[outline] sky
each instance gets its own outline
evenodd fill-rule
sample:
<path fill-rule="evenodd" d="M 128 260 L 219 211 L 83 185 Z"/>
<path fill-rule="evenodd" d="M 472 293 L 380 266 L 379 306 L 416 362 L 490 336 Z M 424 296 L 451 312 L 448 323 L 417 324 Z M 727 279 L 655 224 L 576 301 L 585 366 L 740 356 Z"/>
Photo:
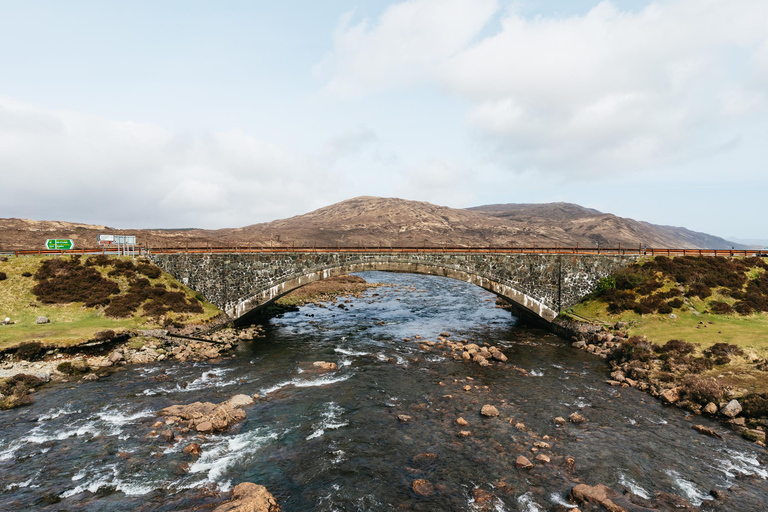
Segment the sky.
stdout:
<path fill-rule="evenodd" d="M 764 0 L 409 0 L 405 1 L 285 0 L 280 2 L 176 0 L 90 1 L 0 0 L 0 216 L 104 224 L 117 228 L 236 227 L 292 216 L 359 195 L 398 197 L 460 208 L 493 203 L 571 202 L 626 217 L 737 238 L 768 239 L 768 3 Z"/>

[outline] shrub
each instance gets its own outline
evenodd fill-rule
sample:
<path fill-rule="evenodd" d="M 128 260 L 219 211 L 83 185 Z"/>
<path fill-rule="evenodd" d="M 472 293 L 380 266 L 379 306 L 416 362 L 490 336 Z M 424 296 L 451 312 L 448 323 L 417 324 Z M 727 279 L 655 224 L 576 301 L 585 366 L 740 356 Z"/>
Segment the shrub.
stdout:
<path fill-rule="evenodd" d="M 696 358 L 691 358 L 687 361 L 688 367 L 688 372 L 696 374 L 702 373 L 713 368 L 714 362 L 710 359 L 703 357 Z"/>
<path fill-rule="evenodd" d="M 680 298 L 676 298 L 666 303 L 672 308 L 677 309 L 681 308 L 684 304 L 684 303 Z"/>
<path fill-rule="evenodd" d="M 681 296 L 683 293 L 679 288 L 675 287 L 674 287 L 669 290 L 665 292 L 661 292 L 657 293 L 658 296 L 667 299 Z"/>
<path fill-rule="evenodd" d="M 71 374 L 73 370 L 72 371 L 72 367 L 71 362 L 66 361 L 68 362 L 63 362 L 58 365 L 57 366 L 57 371 L 58 371 L 65 374 Z"/>
<path fill-rule="evenodd" d="M 744 354 L 742 349 L 737 346 L 732 344 L 722 343 L 715 343 L 705 351 L 705 354 L 716 357 L 721 356 L 728 356 L 732 355 L 737 356 L 743 356 Z"/>
<path fill-rule="evenodd" d="M 716 379 L 712 377 L 702 377 L 695 375 L 689 375 L 685 377 L 682 387 L 685 396 L 692 401 L 702 404 L 713 402 L 717 404 L 725 398 L 727 389 Z"/>
<path fill-rule="evenodd" d="M 138 309 L 144 300 L 142 297 L 134 293 L 126 293 L 126 294 L 111 298 L 109 304 L 104 311 L 105 315 L 112 318 L 123 318 L 132 316 Z"/>
<path fill-rule="evenodd" d="M 101 341 L 111 339 L 115 337 L 115 332 L 112 330 L 104 330 L 102 331 L 96 332 L 93 337 L 93 339 Z"/>
<path fill-rule="evenodd" d="M 7 278 L 7 276 L 5 272 L 0 272 L 0 281 L 6 280 Z"/>
<path fill-rule="evenodd" d="M 664 304 L 660 306 L 659 306 L 657 310 L 659 314 L 669 314 L 674 312 L 673 308 L 668 304 Z"/>
<path fill-rule="evenodd" d="M 111 261 L 111 257 L 101 254 L 103 255 L 91 256 L 86 260 L 85 265 L 88 266 L 105 266 L 109 265 Z"/>
<path fill-rule="evenodd" d="M 656 348 L 656 352 L 664 353 L 675 352 L 683 355 L 693 353 L 696 348 L 695 344 L 686 342 L 683 340 L 672 339 L 667 342 L 662 346 Z"/>
<path fill-rule="evenodd" d="M 664 382 L 672 382 L 676 381 L 676 377 L 673 373 L 666 371 L 661 371 L 656 374 L 656 377 L 659 381 Z"/>
<path fill-rule="evenodd" d="M 103 277 L 94 268 L 79 265 L 79 260 L 56 258 L 44 261 L 36 273 L 35 278 L 39 281 L 32 291 L 42 303 L 61 303 L 82 302 L 89 307 L 108 304 L 110 295 L 120 293 L 118 284 Z"/>
<path fill-rule="evenodd" d="M 744 415 L 753 418 L 768 417 L 768 394 L 757 394 L 753 393 L 745 396 L 739 400 Z"/>
<path fill-rule="evenodd" d="M 642 315 L 649 314 L 654 312 L 654 310 L 646 305 L 641 303 L 637 303 L 633 308 L 633 311 L 638 314 Z"/>
<path fill-rule="evenodd" d="M 651 279 L 651 277 L 640 265 L 632 265 L 621 270 L 614 274 L 616 288 L 622 290 L 633 290 L 645 282 Z"/>
<path fill-rule="evenodd" d="M 16 351 L 16 355 L 21 359 L 29 361 L 34 361 L 40 358 L 44 355 L 46 350 L 40 342 L 33 341 L 28 343 L 21 344 Z"/>
<path fill-rule="evenodd" d="M 711 305 L 711 309 L 713 313 L 720 314 L 730 314 L 734 312 L 733 308 L 727 303 L 719 301 L 714 301 Z"/>
<path fill-rule="evenodd" d="M 637 292 L 642 295 L 649 295 L 664 285 L 656 279 L 651 278 L 643 283 L 637 288 Z"/>
<path fill-rule="evenodd" d="M 638 361 L 646 362 L 654 358 L 653 349 L 653 345 L 639 336 L 634 336 L 618 346 L 611 354 L 611 359 L 621 363 L 635 360 Z"/>
<path fill-rule="evenodd" d="M 152 279 L 158 278 L 161 274 L 161 270 L 156 266 L 148 264 L 139 264 L 137 268 L 138 272 Z"/>
<path fill-rule="evenodd" d="M 702 283 L 697 283 L 690 286 L 686 296 L 691 297 L 699 297 L 700 299 L 704 299 L 711 296 L 712 292 L 710 288 L 706 285 Z"/>
<path fill-rule="evenodd" d="M 26 271 L 21 274 L 24 277 L 31 277 L 33 274 L 30 272 Z"/>

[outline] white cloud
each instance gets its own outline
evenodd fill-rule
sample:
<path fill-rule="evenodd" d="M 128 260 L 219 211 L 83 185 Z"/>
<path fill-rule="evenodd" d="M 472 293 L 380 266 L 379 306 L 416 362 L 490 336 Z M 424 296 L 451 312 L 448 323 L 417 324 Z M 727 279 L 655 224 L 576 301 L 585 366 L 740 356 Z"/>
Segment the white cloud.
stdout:
<path fill-rule="evenodd" d="M 52 111 L 0 97 L 0 194 L 0 217 L 25 215 L 40 219 L 96 221 L 128 227 L 166 227 L 171 226 L 220 227 L 239 226 L 303 212 L 314 196 L 322 203 L 339 199 L 340 187 L 327 166 L 323 167 L 310 156 L 290 151 L 237 130 L 199 135 L 174 133 L 156 125 L 116 121 L 69 111 Z"/>
<path fill-rule="evenodd" d="M 475 2 L 440 2 L 417 0 L 390 6 L 375 23 L 367 20 L 351 27 L 347 19 L 336 32 L 334 52 L 322 64 L 332 72 L 326 87 L 339 92 L 377 92 L 385 88 L 434 83 L 469 100 L 468 123 L 493 149 L 497 160 L 518 171 L 526 169 L 593 174 L 664 167 L 692 161 L 719 148 L 735 148 L 751 121 L 765 122 L 766 96 L 765 82 L 768 77 L 768 3 L 762 0 L 668 0 L 655 2 L 634 13 L 621 12 L 606 0 L 582 16 L 525 19 L 513 10 L 501 13 L 494 2 L 484 2 L 475 15 L 468 14 Z M 501 27 L 495 34 L 484 35 L 482 30 L 494 16 L 500 17 Z M 456 33 L 456 37 L 438 37 L 446 31 Z"/>
<path fill-rule="evenodd" d="M 410 84 L 430 77 L 434 72 L 434 67 L 440 62 L 465 48 L 492 17 L 497 8 L 497 0 L 411 0 L 388 7 L 375 24 L 367 19 L 352 25 L 352 12 L 344 16 L 334 35 L 334 50 L 316 68 L 315 73 L 321 76 L 331 75 L 326 90 L 341 95 L 353 95 L 392 85 Z"/>

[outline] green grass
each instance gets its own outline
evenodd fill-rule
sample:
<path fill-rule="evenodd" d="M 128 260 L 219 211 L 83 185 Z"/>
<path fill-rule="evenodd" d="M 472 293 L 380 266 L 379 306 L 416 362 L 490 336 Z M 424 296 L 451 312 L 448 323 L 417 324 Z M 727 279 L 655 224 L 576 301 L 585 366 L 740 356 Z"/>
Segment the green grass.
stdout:
<path fill-rule="evenodd" d="M 699 344 L 704 350 L 717 342 L 734 344 L 745 350 L 753 350 L 761 357 L 768 357 L 768 314 L 759 313 L 746 316 L 732 315 L 702 314 L 707 309 L 705 302 L 698 299 L 687 300 L 696 311 L 690 311 L 686 307 L 673 311 L 677 318 L 669 318 L 669 315 L 657 314 L 642 315 L 629 311 L 616 315 L 610 314 L 605 303 L 598 300 L 591 300 L 577 304 L 568 311 L 591 322 L 612 325 L 619 321 L 629 322 L 628 332 L 631 336 L 644 335 L 652 342 L 662 344 L 671 339 L 681 339 Z"/>
<path fill-rule="evenodd" d="M 7 279 L 0 282 L 0 320 L 10 317 L 15 323 L 11 325 L 0 326 L 0 348 L 7 348 L 26 342 L 36 340 L 52 346 L 76 345 L 88 340 L 97 332 L 109 329 L 114 330 L 159 327 L 156 320 L 143 316 L 140 311 L 130 318 L 116 319 L 106 317 L 103 312 L 104 307 L 88 308 L 79 303 L 61 305 L 40 303 L 31 291 L 37 281 L 32 277 L 23 277 L 21 273 L 28 272 L 34 274 L 43 261 L 51 256 L 27 256 L 16 258 L 10 256 L 7 262 L 0 262 L 0 271 L 7 273 Z M 182 315 L 170 313 L 169 317 L 191 323 L 202 323 L 218 315 L 220 311 L 207 301 L 203 301 L 204 312 L 200 314 L 186 314 Z M 159 278 L 150 280 L 153 284 L 162 283 L 169 287 L 173 282 L 190 297 L 194 297 L 197 293 L 183 286 L 170 275 L 163 273 Z M 121 291 L 125 291 L 129 285 L 124 277 L 114 278 L 119 282 Z M 38 316 L 44 316 L 50 319 L 51 323 L 38 325 L 34 323 Z M 105 276 L 109 269 L 99 269 Z"/>
<path fill-rule="evenodd" d="M 708 312 L 712 301 L 721 301 L 732 305 L 736 302 L 733 298 L 723 295 L 716 288 L 710 297 L 704 300 L 695 297 L 685 298 L 683 307 L 674 310 L 675 319 L 668 314 L 657 313 L 642 315 L 629 311 L 611 315 L 605 302 L 589 297 L 564 312 L 566 316 L 571 315 L 578 319 L 610 326 L 620 321 L 629 323 L 626 330 L 630 336 L 645 336 L 653 343 L 661 345 L 672 339 L 678 339 L 698 344 L 697 354 L 702 356 L 702 352 L 716 343 L 734 344 L 744 350 L 746 357 L 732 357 L 730 363 L 716 366 L 702 375 L 714 377 L 737 392 L 739 396 L 749 392 L 768 393 L 768 379 L 764 371 L 757 370 L 751 360 L 755 358 L 768 359 L 768 313 L 756 313 L 748 315 L 729 314 L 723 315 Z M 746 275 L 752 280 L 766 270 L 753 268 Z M 680 284 L 666 281 L 660 291 L 665 291 Z"/>

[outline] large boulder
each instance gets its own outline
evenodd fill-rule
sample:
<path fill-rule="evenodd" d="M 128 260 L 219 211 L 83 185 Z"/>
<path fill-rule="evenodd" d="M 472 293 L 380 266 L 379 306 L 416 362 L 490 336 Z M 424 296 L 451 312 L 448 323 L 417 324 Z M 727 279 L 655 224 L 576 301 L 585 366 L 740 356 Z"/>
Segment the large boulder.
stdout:
<path fill-rule="evenodd" d="M 738 400 L 733 399 L 721 408 L 720 412 L 725 416 L 732 418 L 738 415 L 742 411 L 742 407 Z"/>
<path fill-rule="evenodd" d="M 188 427 L 202 433 L 206 433 L 222 431 L 245 419 L 246 415 L 244 411 L 238 408 L 244 405 L 249 405 L 254 402 L 248 396 L 248 403 L 244 400 L 245 395 L 238 395 L 229 400 L 218 404 L 207 402 L 197 402 L 187 405 L 174 405 L 161 410 L 158 414 L 171 418 L 176 422 L 185 422 Z M 235 403 L 234 408 L 230 402 Z"/>
<path fill-rule="evenodd" d="M 248 482 L 244 482 L 236 486 L 233 490 L 231 500 L 217 507 L 213 512 L 280 512 L 281 508 L 272 494 L 263 486 Z"/>
<path fill-rule="evenodd" d="M 617 492 L 601 484 L 594 486 L 589 486 L 585 484 L 578 484 L 571 491 L 571 496 L 573 500 L 581 504 L 588 503 L 599 505 L 603 507 L 610 512 L 625 512 L 625 509 L 614 503 L 613 499 L 619 496 Z"/>
<path fill-rule="evenodd" d="M 489 417 L 495 417 L 499 416 L 499 412 L 497 408 L 496 407 L 492 405 L 486 404 L 481 409 L 480 413 L 482 416 Z"/>
<path fill-rule="evenodd" d="M 668 403 L 675 403 L 679 401 L 681 397 L 680 394 L 681 390 L 679 387 L 675 387 L 661 393 L 660 396 L 662 400 Z"/>

